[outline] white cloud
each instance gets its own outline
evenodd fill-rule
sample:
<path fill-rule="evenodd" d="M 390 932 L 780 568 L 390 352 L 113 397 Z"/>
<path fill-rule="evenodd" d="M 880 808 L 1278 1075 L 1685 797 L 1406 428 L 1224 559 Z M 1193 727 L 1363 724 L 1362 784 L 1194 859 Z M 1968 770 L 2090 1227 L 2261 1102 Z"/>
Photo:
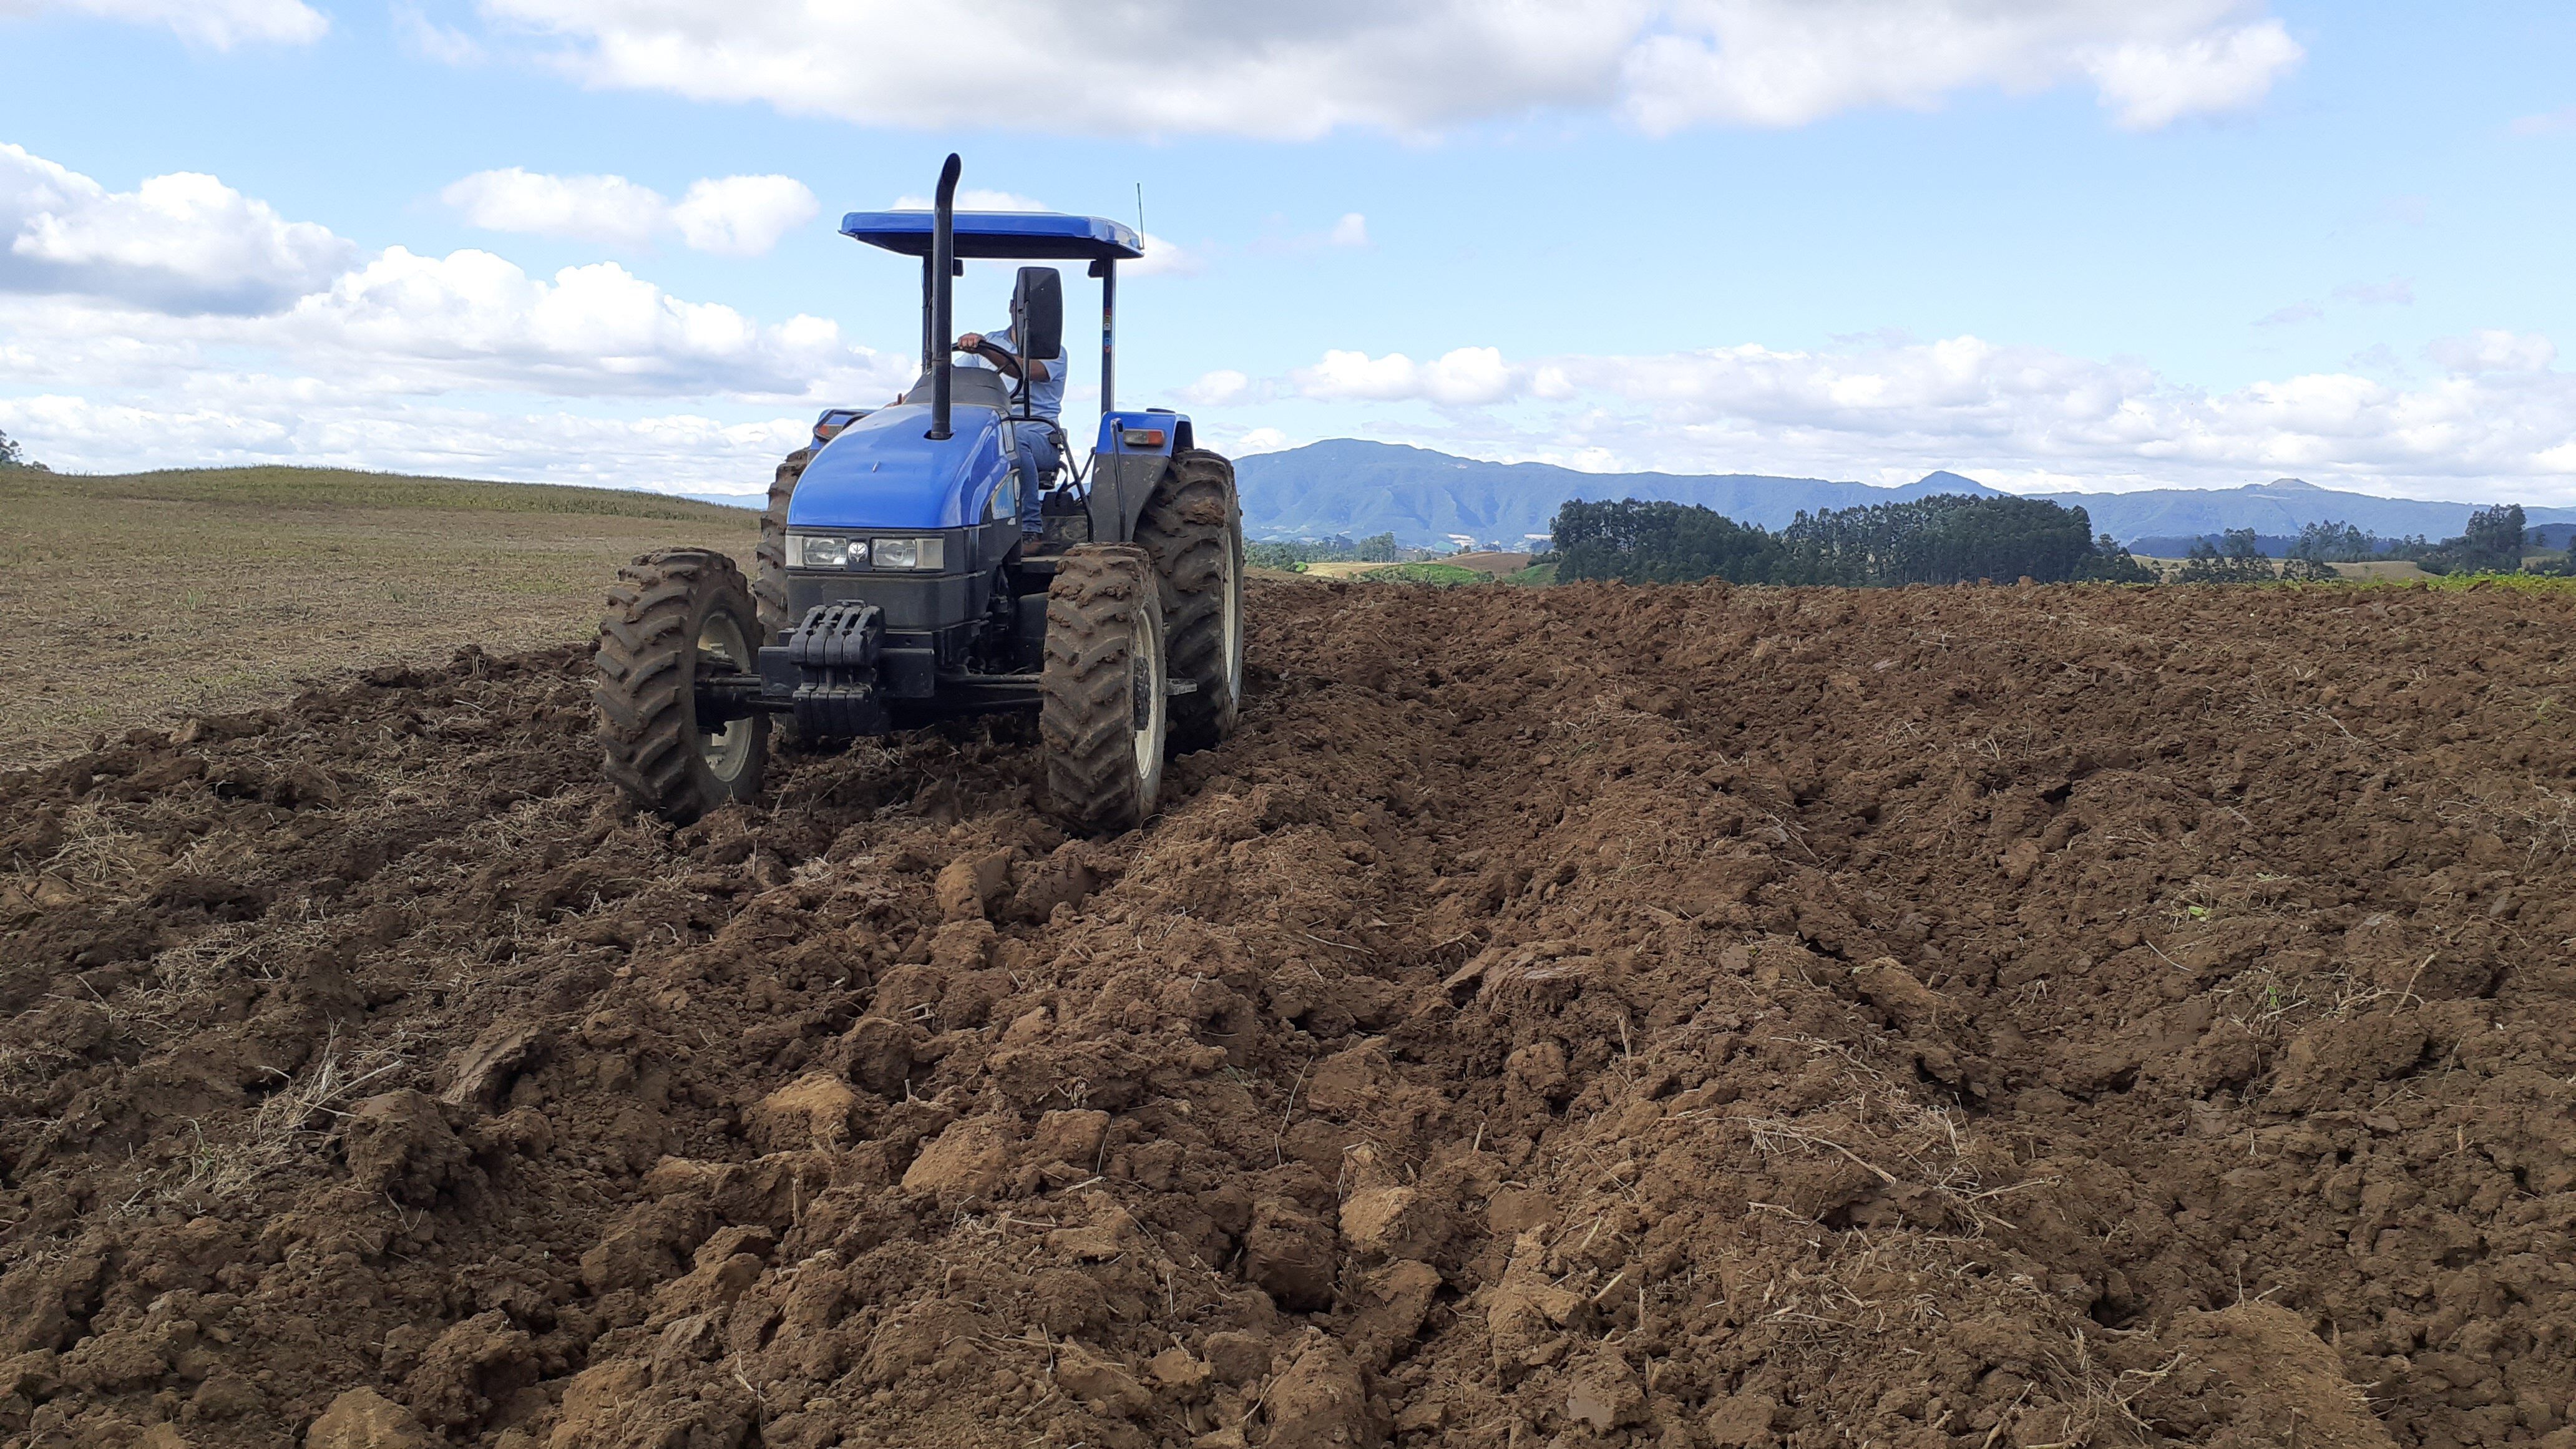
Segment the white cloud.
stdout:
<path fill-rule="evenodd" d="M 260 374 L 321 379 L 335 395 L 412 396 L 507 391 L 583 398 L 706 397 L 756 401 L 834 401 L 882 396 L 909 379 L 910 362 L 848 344 L 833 321 L 804 315 L 764 324 L 730 307 L 681 299 L 609 262 L 568 268 L 542 279 L 491 253 L 464 249 L 438 258 L 391 248 L 276 314 L 166 317 L 72 296 L 0 299 L 0 384 L 156 391 L 220 388 L 226 379 Z"/>
<path fill-rule="evenodd" d="M 425 474 L 679 490 L 743 491 L 748 499 L 782 454 L 804 441 L 811 415 L 732 421 L 693 411 L 607 419 L 564 411 L 482 410 L 410 402 L 287 395 L 202 402 L 184 400 L 100 401 L 72 394 L 0 399 L 0 431 L 32 442 L 31 452 L 58 468 L 111 473 L 169 466 L 221 466 L 282 463 L 397 470 Z"/>
<path fill-rule="evenodd" d="M 210 176 L 180 172 L 147 179 L 132 192 L 112 193 L 95 181 L 12 145 L 0 144 L 0 235 L 8 238 L 0 259 L 0 292 L 79 292 L 169 311 L 254 312 L 276 308 L 322 282 L 355 253 L 352 246 L 317 224 L 287 222 L 265 203 L 247 198 Z"/>
<path fill-rule="evenodd" d="M 0 0 L 0 19 L 13 12 L 36 13 L 52 10 L 169 29 L 190 43 L 224 51 L 242 43 L 311 44 L 327 33 L 328 19 L 299 0 Z"/>
<path fill-rule="evenodd" d="M 680 300 L 610 262 L 568 268 L 543 281 L 490 253 L 468 250 L 431 258 L 396 247 L 298 303 L 273 334 L 279 346 L 383 369 L 413 391 L 503 387 L 580 396 L 612 395 L 803 397 L 824 380 L 856 381 L 883 371 L 875 357 L 845 347 L 833 322 L 804 315 L 765 327 L 728 306 Z"/>
<path fill-rule="evenodd" d="M 2519 117 L 2509 125 L 2509 130 L 2517 136 L 2540 136 L 2576 130 L 2576 104 L 2548 112 Z"/>
<path fill-rule="evenodd" d="M 1328 239 L 1331 245 L 1350 247 L 1364 247 L 1369 241 L 1365 217 L 1362 213 L 1352 212 L 1342 216 L 1330 232 Z"/>
<path fill-rule="evenodd" d="M 2333 299 L 2365 305 L 2387 305 L 2410 306 L 2416 301 L 2412 280 L 2407 278 L 2392 278 L 2384 283 L 2351 282 L 2336 287 L 2332 293 Z"/>
<path fill-rule="evenodd" d="M 800 182 L 786 176 L 762 175 L 698 180 L 671 211 L 671 219 L 686 245 L 695 250 L 733 256 L 757 256 L 769 252 L 786 233 L 814 218 L 820 208 L 814 193 Z"/>
<path fill-rule="evenodd" d="M 1626 109 L 1640 128 L 1659 134 L 1706 122 L 1792 127 L 1863 106 L 1929 109 L 1957 91 L 1986 86 L 2027 94 L 2085 76 L 2123 127 L 2151 128 L 2200 111 L 2237 109 L 2258 99 L 2302 53 L 2275 21 L 2239 24 L 2241 0 L 1691 0 L 1670 5 L 1670 28 L 1645 37 L 1626 61 Z"/>
<path fill-rule="evenodd" d="M 695 181 L 676 206 L 654 190 L 617 175 L 557 176 L 514 167 L 475 173 L 445 187 L 440 198 L 471 224 L 489 230 L 583 240 L 640 249 L 665 232 L 674 232 L 691 249 L 735 256 L 765 255 L 788 231 L 812 219 L 820 207 L 812 191 L 794 178 L 774 175 L 740 176 Z"/>
<path fill-rule="evenodd" d="M 668 221 L 669 203 L 657 192 L 615 175 L 555 176 L 514 167 L 471 174 L 442 189 L 441 198 L 470 224 L 487 230 L 542 235 L 642 248 Z"/>
<path fill-rule="evenodd" d="M 956 209 L 963 211 L 1031 212 L 1053 210 L 1041 201 L 1006 191 L 961 186 L 955 196 Z M 897 198 L 891 205 L 893 210 L 931 210 L 935 206 L 932 196 L 907 194 Z"/>
<path fill-rule="evenodd" d="M 1505 365 L 1499 349 L 1469 347 L 1454 350 L 1429 363 L 1418 364 L 1400 352 L 1374 359 L 1359 351 L 1327 351 L 1319 364 L 1292 374 L 1292 381 L 1300 395 L 1324 401 L 1387 401 L 1420 399 L 1444 406 L 1467 406 L 1501 401 L 1520 391 L 1523 380 Z"/>
<path fill-rule="evenodd" d="M 2141 129 L 2257 103 L 2303 54 L 2259 0 L 1364 0 L 1264 6 L 1197 0 L 1120 7 L 1066 6 L 1051 0 L 995 0 L 965 9 L 876 0 L 815 7 L 798 0 L 742 0 L 713 10 L 648 0 L 485 0 L 496 38 L 544 37 L 548 58 L 590 84 L 668 91 L 705 101 L 763 101 L 787 111 L 904 128 L 992 127 L 1005 96 L 1030 129 L 1121 135 L 1227 134 L 1302 140 L 1347 127 L 1413 134 L 1554 109 L 1615 111 L 1652 134 L 1703 124 L 1794 126 L 1860 107 L 1930 107 L 1965 89 L 2035 90 L 2088 82 L 2119 125 Z"/>
<path fill-rule="evenodd" d="M 2437 363 L 2455 374 L 2474 375 L 2492 372 L 2538 371 L 2549 367 L 2556 358 L 2556 347 L 2546 336 L 2489 329 L 2466 336 L 2440 339 L 2427 346 L 2427 354 Z"/>
<path fill-rule="evenodd" d="M 1438 420 L 1408 431 L 1426 444 L 1611 467 L 1773 472 L 1872 478 L 1935 466 L 1972 467 L 2035 486 L 2219 485 L 2288 473 L 2389 486 L 2516 485 L 2576 496 L 2576 374 L 2549 369 L 2556 356 L 2546 338 L 2497 332 L 2437 345 L 2435 353 L 2457 376 L 2412 388 L 2346 374 L 2309 374 L 2216 394 L 2167 381 L 2150 370 L 1963 336 L 1930 343 L 1880 343 L 1827 354 L 1747 346 L 1652 356 L 1565 356 L 1523 362 L 1489 348 L 1459 348 L 1430 363 L 1342 350 L 1278 379 L 1203 378 L 1207 408 L 1286 397 L 1331 404 L 1429 404 Z M 1373 420 L 1365 433 L 1389 438 L 1409 429 Z"/>
<path fill-rule="evenodd" d="M 2401 277 L 2378 283 L 2352 282 L 2339 285 L 2329 293 L 2333 301 L 2367 306 L 2412 306 L 2415 300 L 2412 280 Z M 2255 321 L 2257 327 L 2287 326 L 2313 321 L 2326 315 L 2324 307 L 2312 300 L 2302 300 L 2278 308 Z"/>
<path fill-rule="evenodd" d="M 2274 83 L 2305 58 L 2303 50 L 2277 19 L 2156 39 L 2126 39 L 2085 63 L 2119 126 L 2134 130 L 2156 130 L 2185 116 L 2243 110 L 2265 99 Z"/>
<path fill-rule="evenodd" d="M 1251 379 L 1240 371 L 1222 369 L 1209 372 L 1178 391 L 1182 400 L 1195 406 L 1225 406 L 1249 400 Z"/>
<path fill-rule="evenodd" d="M 1203 271 L 1204 263 L 1197 254 L 1153 233 L 1148 232 L 1141 235 L 1143 254 L 1139 259 L 1122 264 L 1123 273 L 1131 276 L 1190 275 Z"/>
<path fill-rule="evenodd" d="M 912 363 L 849 344 L 833 321 L 805 315 L 765 324 L 730 307 L 678 298 L 612 262 L 564 268 L 544 278 L 480 249 L 429 257 L 398 246 L 366 258 L 324 229 L 284 220 L 207 176 L 160 177 L 125 195 L 16 148 L 0 148 L 0 220 L 16 237 L 0 258 L 0 387 L 37 394 L 0 400 L 0 427 L 42 443 L 49 463 L 80 468 L 284 457 L 520 477 L 563 476 L 651 457 L 670 478 L 736 463 L 752 437 L 763 452 L 793 420 L 714 415 L 885 399 L 910 378 Z M 527 406 L 529 395 L 596 400 L 599 414 L 634 413 L 638 399 L 665 400 L 663 412 L 646 418 L 582 417 Z M 710 212 L 731 224 L 760 206 L 719 194 Z"/>
<path fill-rule="evenodd" d="M 431 21 L 415 4 L 396 4 L 391 11 L 397 35 L 407 50 L 428 59 L 451 65 L 479 64 L 487 58 L 483 47 L 466 32 Z"/>

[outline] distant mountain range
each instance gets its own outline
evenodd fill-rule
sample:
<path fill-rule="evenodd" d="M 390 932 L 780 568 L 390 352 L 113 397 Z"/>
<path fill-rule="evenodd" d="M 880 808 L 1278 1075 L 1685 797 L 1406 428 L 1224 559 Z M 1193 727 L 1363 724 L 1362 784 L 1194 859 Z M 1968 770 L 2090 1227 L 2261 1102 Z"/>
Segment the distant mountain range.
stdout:
<path fill-rule="evenodd" d="M 1468 459 L 1410 446 L 1342 439 L 1237 460 L 1237 479 L 1249 537 L 1362 537 L 1391 532 L 1403 543 L 1432 547 L 1456 535 L 1509 544 L 1546 533 L 1559 505 L 1570 499 L 1637 499 L 1701 504 L 1742 522 L 1782 528 L 1799 512 L 1913 499 L 1945 492 L 1993 492 L 1970 480 L 1942 472 L 1896 489 L 1817 479 L 1749 475 L 1599 474 L 1539 463 L 1502 464 Z"/>
<path fill-rule="evenodd" d="M 1247 536 L 1268 538 L 1394 535 L 1406 545 L 1437 546 L 1459 536 L 1511 545 L 1544 532 L 1563 501 L 1631 498 L 1699 504 L 1736 520 L 1777 530 L 1799 512 L 1913 500 L 1937 494 L 2001 495 L 1999 491 L 1957 474 L 1939 470 L 1902 487 L 1759 475 L 1598 474 L 1538 463 L 1503 464 L 1467 459 L 1410 446 L 1342 439 L 1237 460 Z M 2294 534 L 2306 523 L 2333 519 L 2387 538 L 2418 534 L 2435 540 L 2460 534 L 2476 504 L 2395 499 L 2324 489 L 2293 478 L 2225 490 L 2159 489 L 2125 493 L 2061 493 L 2038 495 L 2087 510 L 2095 529 L 2128 542 L 2146 537 L 2185 538 L 2249 527 L 2263 534 Z M 2525 508 L 2530 524 L 2576 520 L 2576 508 Z"/>
<path fill-rule="evenodd" d="M 2252 528 L 2259 534 L 2295 535 L 2303 524 L 2329 520 L 2348 524 L 2385 539 L 2419 535 L 2435 541 L 2460 535 L 2477 503 L 2393 499 L 2322 488 L 2295 478 L 2225 490 L 2160 489 L 2118 494 L 2065 493 L 2045 495 L 2067 505 L 2086 507 L 2098 531 L 2110 532 L 2127 544 L 2150 538 L 2185 539 L 2216 534 L 2228 529 Z M 2576 509 L 2525 506 L 2526 522 L 2532 525 L 2576 520 Z"/>

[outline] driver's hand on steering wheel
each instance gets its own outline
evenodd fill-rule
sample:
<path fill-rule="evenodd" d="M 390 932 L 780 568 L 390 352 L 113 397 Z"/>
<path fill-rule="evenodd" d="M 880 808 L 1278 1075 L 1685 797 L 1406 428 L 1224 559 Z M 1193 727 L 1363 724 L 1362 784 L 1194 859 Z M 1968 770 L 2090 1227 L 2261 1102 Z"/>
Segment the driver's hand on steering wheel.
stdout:
<path fill-rule="evenodd" d="M 986 345 L 986 339 L 981 333 L 969 332 L 960 336 L 955 345 L 956 351 L 973 353 L 979 351 Z"/>

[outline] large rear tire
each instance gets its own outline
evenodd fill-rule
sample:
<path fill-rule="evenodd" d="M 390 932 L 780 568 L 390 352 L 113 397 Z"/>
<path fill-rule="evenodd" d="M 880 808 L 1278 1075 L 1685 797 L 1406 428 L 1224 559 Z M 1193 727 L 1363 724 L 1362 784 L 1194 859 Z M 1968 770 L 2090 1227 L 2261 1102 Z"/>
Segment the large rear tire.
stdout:
<path fill-rule="evenodd" d="M 773 641 L 778 632 L 788 628 L 785 548 L 789 506 L 795 487 L 813 452 L 809 446 L 790 453 L 776 468 L 761 522 L 760 540 L 756 550 L 752 591 L 757 602 L 761 642 Z"/>
<path fill-rule="evenodd" d="M 752 596 L 732 558 L 710 550 L 676 549 L 647 554 L 621 570 L 600 627 L 594 660 L 604 773 L 638 807 L 684 824 L 730 801 L 753 799 L 760 789 L 767 754 L 768 716 L 762 712 L 701 729 L 697 716 L 696 682 L 710 669 L 757 669 L 758 616 Z"/>
<path fill-rule="evenodd" d="M 1087 833 L 1115 833 L 1143 825 L 1156 806 L 1168 733 L 1169 695 L 1161 587 L 1150 555 L 1134 544 L 1077 545 L 1061 556 L 1049 593 L 1039 721 L 1051 805 L 1068 826 Z"/>
<path fill-rule="evenodd" d="M 1137 521 L 1136 540 L 1152 557 L 1161 587 L 1172 676 L 1196 687 L 1172 700 L 1170 733 L 1174 746 L 1183 751 L 1212 747 L 1232 732 L 1240 713 L 1244 673 L 1243 623 L 1244 557 L 1240 511 L 1232 465 L 1217 453 L 1193 449 L 1177 453 Z"/>

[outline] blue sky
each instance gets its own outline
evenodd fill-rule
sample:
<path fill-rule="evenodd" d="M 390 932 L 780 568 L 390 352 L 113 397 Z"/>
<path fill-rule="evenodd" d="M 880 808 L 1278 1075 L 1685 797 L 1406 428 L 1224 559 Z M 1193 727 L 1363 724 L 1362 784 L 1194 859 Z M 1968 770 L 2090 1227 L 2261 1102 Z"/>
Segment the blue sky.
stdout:
<path fill-rule="evenodd" d="M 1220 445 L 1247 452 L 1348 435 L 1596 468 L 1782 472 L 1891 483 L 1946 466 L 2007 487 L 2227 486 L 2287 474 L 2372 492 L 2576 503 L 2576 64 L 2576 8 L 2183 0 L 1385 0 L 1274 8 L 1153 0 L 1138 32 L 1088 29 L 1093 8 L 998 0 L 962 12 L 854 0 L 815 20 L 795 6 L 740 0 L 693 21 L 647 0 L 488 0 L 478 5 L 348 4 L 327 0 L 0 0 L 0 233 L 0 427 L 56 466 L 102 469 L 281 460 L 726 491 L 754 489 L 821 404 L 878 401 L 905 373 L 917 324 L 911 268 L 832 234 L 839 213 L 922 193 L 952 147 L 972 188 L 1135 221 L 1139 187 L 1157 256 L 1122 292 L 1121 400 L 1185 406 Z M 999 310 L 999 272 L 970 278 L 960 322 Z"/>

